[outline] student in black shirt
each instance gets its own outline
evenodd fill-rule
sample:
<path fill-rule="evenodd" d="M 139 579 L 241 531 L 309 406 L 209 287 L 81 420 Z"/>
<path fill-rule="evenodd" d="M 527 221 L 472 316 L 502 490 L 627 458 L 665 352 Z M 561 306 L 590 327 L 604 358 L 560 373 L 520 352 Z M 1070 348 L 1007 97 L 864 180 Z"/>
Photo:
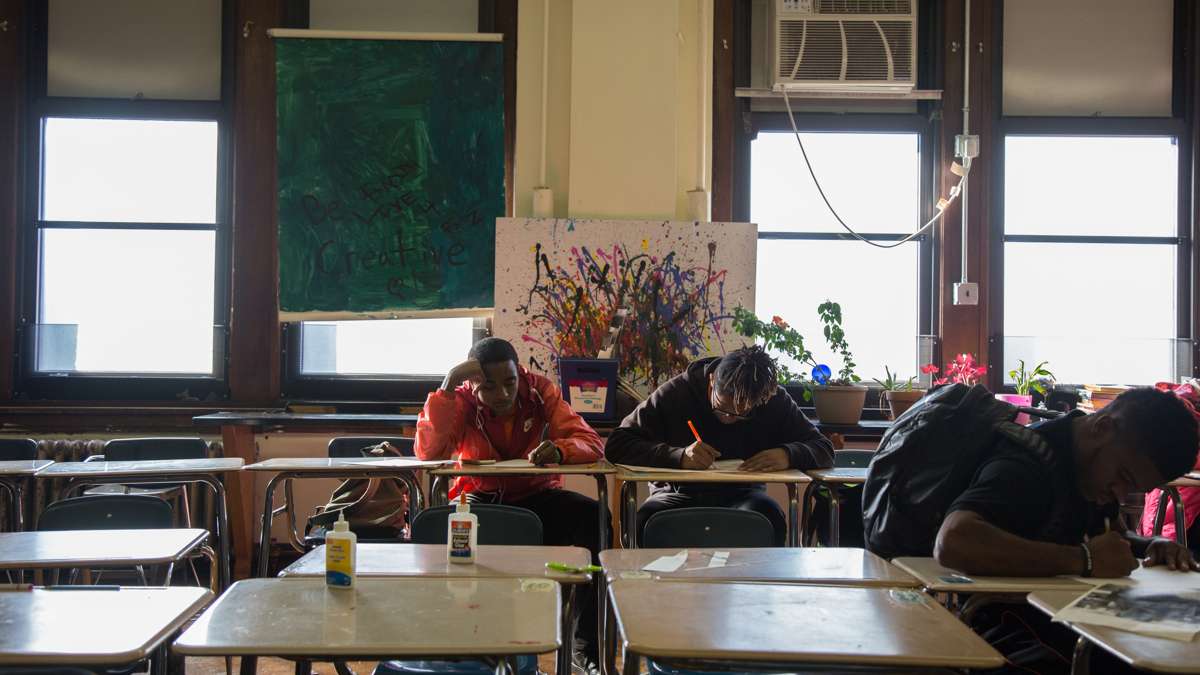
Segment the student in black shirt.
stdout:
<path fill-rule="evenodd" d="M 1118 524 L 1118 506 L 1130 493 L 1145 492 L 1187 473 L 1194 465 L 1198 444 L 1197 421 L 1175 396 L 1148 387 L 1127 391 L 1094 415 L 1073 412 L 1064 417 L 1032 426 L 1054 450 L 1050 475 L 1027 450 L 1002 442 L 976 472 L 969 487 L 952 504 L 938 533 L 934 554 L 940 564 L 972 574 L 1014 576 L 1092 575 L 1098 577 L 1123 577 L 1137 567 L 1139 557 L 1147 564 L 1182 570 L 1200 569 L 1188 550 L 1170 539 L 1137 537 Z"/>
<path fill-rule="evenodd" d="M 669 468 L 706 469 L 717 459 L 745 459 L 739 467 L 750 481 L 754 472 L 832 467 L 833 463 L 832 443 L 819 433 L 777 381 L 777 365 L 761 347 L 750 346 L 721 357 L 702 359 L 691 364 L 686 371 L 661 386 L 634 410 L 608 438 L 604 455 L 613 463 Z M 638 509 L 637 526 L 639 533 L 652 514 L 668 509 L 695 506 L 721 506 L 753 510 L 766 516 L 775 529 L 776 544 L 783 544 L 786 534 L 786 519 L 780 506 L 767 495 L 764 484 L 750 482 L 743 484 L 651 483 L 651 497 Z M 702 441 L 697 441 L 687 423 L 692 420 Z"/>

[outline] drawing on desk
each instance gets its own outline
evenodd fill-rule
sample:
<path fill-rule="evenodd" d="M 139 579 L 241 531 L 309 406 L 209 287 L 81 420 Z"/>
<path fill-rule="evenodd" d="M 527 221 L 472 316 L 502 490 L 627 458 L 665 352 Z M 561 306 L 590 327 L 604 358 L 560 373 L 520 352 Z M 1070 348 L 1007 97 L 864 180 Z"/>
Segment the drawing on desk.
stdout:
<path fill-rule="evenodd" d="M 1182 641 L 1191 641 L 1200 630 L 1200 589 L 1181 591 L 1161 586 L 1102 584 L 1083 595 L 1055 615 L 1055 620 L 1105 626 L 1136 633 Z"/>
<path fill-rule="evenodd" d="M 743 344 L 731 325 L 732 308 L 753 306 L 757 226 L 738 223 L 524 219 L 498 219 L 496 250 L 522 252 L 515 256 L 497 256 L 495 334 L 515 342 L 524 366 L 557 379 L 558 358 L 592 358 L 603 349 L 614 314 L 627 307 L 629 314 L 618 337 L 614 354 L 619 360 L 618 375 L 644 395 L 700 357 L 722 354 Z"/>

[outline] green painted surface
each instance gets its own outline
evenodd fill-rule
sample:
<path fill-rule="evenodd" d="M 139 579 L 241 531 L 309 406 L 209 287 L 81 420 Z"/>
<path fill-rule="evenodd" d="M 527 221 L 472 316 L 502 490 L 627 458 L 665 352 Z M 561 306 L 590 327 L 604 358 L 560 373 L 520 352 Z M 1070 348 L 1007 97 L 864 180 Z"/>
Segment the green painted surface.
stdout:
<path fill-rule="evenodd" d="M 320 39 L 276 39 L 280 309 L 285 312 L 377 312 L 489 307 L 493 304 L 495 218 L 504 215 L 504 151 L 502 47 L 499 43 Z"/>

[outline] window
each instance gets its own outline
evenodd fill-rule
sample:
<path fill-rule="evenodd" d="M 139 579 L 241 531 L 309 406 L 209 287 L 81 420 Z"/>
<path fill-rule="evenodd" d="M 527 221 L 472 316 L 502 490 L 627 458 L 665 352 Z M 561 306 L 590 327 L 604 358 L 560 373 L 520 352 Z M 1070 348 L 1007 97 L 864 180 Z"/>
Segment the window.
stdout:
<path fill-rule="evenodd" d="M 883 378 L 885 366 L 906 376 L 917 374 L 917 335 L 921 333 L 920 266 L 922 239 L 884 250 L 849 238 L 824 204 L 806 167 L 796 137 L 789 131 L 760 131 L 750 145 L 750 221 L 759 225 L 756 295 L 756 314 L 768 319 L 777 314 L 801 332 L 818 363 L 828 363 L 835 373 L 841 362 L 825 345 L 816 307 L 827 299 L 842 304 L 846 334 L 862 379 Z M 920 226 L 922 185 L 921 134 L 914 132 L 836 132 L 800 134 L 820 184 L 835 209 L 853 229 L 873 240 L 898 240 Z"/>
<path fill-rule="evenodd" d="M 433 318 L 429 319 L 322 322 L 302 322 L 300 371 L 303 375 L 362 376 L 423 376 L 440 380 L 451 368 L 464 360 L 473 342 L 473 318 Z"/>
<path fill-rule="evenodd" d="M 33 399 L 207 399 L 224 394 L 227 267 L 226 104 L 222 99 L 224 68 L 220 46 L 228 30 L 219 0 L 189 0 L 177 8 L 147 0 L 135 0 L 115 14 L 78 0 L 55 0 L 35 6 L 40 34 L 35 35 L 30 82 L 38 83 L 30 107 L 30 147 L 25 215 L 23 324 L 20 393 Z M 127 30 L 132 15 L 143 29 Z M 97 32 L 119 38 L 89 40 Z"/>
<path fill-rule="evenodd" d="M 1178 146 L 1175 137 L 1162 135 L 1121 136 L 1013 135 L 1005 136 L 1003 220 L 1004 246 L 1003 359 L 1005 375 L 1023 358 L 1027 365 L 1046 360 L 1060 382 L 1077 384 L 1094 383 L 1148 384 L 1190 373 L 1190 348 L 1179 350 L 1177 260 L 1188 252 L 1179 239 Z"/>

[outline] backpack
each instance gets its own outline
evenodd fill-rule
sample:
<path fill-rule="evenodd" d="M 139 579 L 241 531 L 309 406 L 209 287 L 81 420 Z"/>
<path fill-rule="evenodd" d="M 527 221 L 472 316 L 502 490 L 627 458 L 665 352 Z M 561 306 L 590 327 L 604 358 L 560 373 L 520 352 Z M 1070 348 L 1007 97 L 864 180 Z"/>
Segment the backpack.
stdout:
<path fill-rule="evenodd" d="M 978 468 L 1000 440 L 1031 452 L 1051 472 L 1054 464 L 1053 451 L 1040 434 L 1013 422 L 1020 409 L 998 400 L 982 385 L 951 384 L 932 391 L 897 419 L 885 434 L 870 465 L 863 491 L 864 538 L 867 549 L 887 559 L 899 556 L 932 556 L 935 540 L 948 508 L 969 485 Z M 1047 527 L 1056 525 L 1059 520 L 1052 517 L 1047 520 Z"/>
<path fill-rule="evenodd" d="M 348 522 L 350 529 L 360 535 L 370 538 L 404 538 L 407 531 L 410 496 L 404 484 L 393 478 L 373 479 L 348 479 L 341 482 L 333 492 L 327 504 L 318 508 L 317 513 L 308 519 L 308 532 L 319 527 L 330 529 L 341 513 Z M 382 444 L 361 449 L 362 456 L 380 458 L 401 455 L 397 452 L 389 452 Z"/>

